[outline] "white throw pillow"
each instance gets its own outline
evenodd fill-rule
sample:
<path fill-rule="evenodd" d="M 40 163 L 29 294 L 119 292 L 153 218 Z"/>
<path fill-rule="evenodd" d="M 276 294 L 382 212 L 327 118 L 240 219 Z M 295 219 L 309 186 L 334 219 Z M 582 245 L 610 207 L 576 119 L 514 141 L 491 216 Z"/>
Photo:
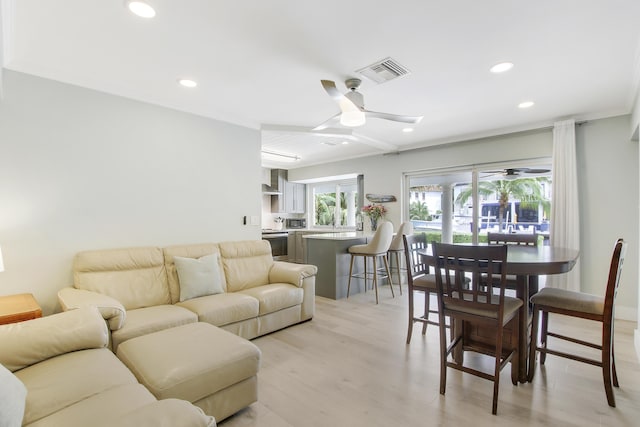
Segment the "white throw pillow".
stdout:
<path fill-rule="evenodd" d="M 13 427 L 22 425 L 25 407 L 27 390 L 22 382 L 6 368 L 0 364 L 0 427 Z"/>
<path fill-rule="evenodd" d="M 220 255 L 217 253 L 196 259 L 195 258 L 174 257 L 174 261 L 178 275 L 180 286 L 180 302 L 190 299 L 202 296 L 223 293 L 223 289 L 219 261 Z"/>

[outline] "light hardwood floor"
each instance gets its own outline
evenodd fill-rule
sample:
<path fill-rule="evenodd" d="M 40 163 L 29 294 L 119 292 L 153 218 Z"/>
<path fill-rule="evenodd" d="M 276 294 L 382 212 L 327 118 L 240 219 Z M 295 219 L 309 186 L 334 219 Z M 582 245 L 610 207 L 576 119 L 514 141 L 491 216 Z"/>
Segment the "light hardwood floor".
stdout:
<path fill-rule="evenodd" d="M 404 295 L 392 298 L 387 285 L 380 288 L 380 304 L 376 306 L 374 293 L 359 294 L 339 301 L 316 297 L 316 316 L 311 321 L 253 340 L 262 352 L 262 365 L 258 377 L 259 401 L 221 423 L 220 427 L 361 426 L 407 426 L 430 425 L 457 426 L 640 426 L 640 366 L 633 347 L 633 331 L 636 323 L 617 321 L 615 333 L 616 360 L 621 388 L 615 389 L 617 408 L 607 406 L 600 368 L 548 355 L 545 367 L 538 366 L 533 382 L 515 387 L 511 383 L 509 366 L 502 371 L 497 416 L 491 415 L 492 382 L 449 369 L 446 396 L 439 395 L 439 374 L 438 329 L 429 325 L 426 336 L 421 336 L 421 325 L 415 324 L 411 344 L 406 346 L 407 310 L 406 285 Z M 566 332 L 580 333 L 584 337 L 596 340 L 600 332 L 596 323 L 552 317 L 551 324 Z M 492 369 L 489 358 L 467 356 L 466 361 Z"/>

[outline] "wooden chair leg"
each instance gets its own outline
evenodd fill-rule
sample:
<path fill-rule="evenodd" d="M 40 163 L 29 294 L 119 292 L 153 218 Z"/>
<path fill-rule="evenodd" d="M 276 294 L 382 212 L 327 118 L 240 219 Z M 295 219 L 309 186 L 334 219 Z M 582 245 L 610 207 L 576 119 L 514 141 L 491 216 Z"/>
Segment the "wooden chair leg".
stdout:
<path fill-rule="evenodd" d="M 410 344 L 412 333 L 414 320 L 414 292 L 412 288 L 408 286 L 408 329 L 406 341 L 406 344 Z"/>
<path fill-rule="evenodd" d="M 446 329 L 444 326 L 443 320 L 441 317 L 439 324 L 440 346 L 440 394 L 444 395 L 446 390 L 446 384 L 447 368 L 446 364 L 448 356 L 447 353 L 447 348 Z"/>
<path fill-rule="evenodd" d="M 542 310 L 541 325 L 540 347 L 546 349 L 547 347 L 548 318 L 549 313 Z M 540 365 L 544 365 L 546 358 L 546 352 L 542 352 L 540 355 Z"/>
<path fill-rule="evenodd" d="M 424 295 L 424 313 L 423 317 L 427 320 L 429 319 L 430 299 L 430 292 L 425 290 Z M 428 325 L 426 321 L 424 321 L 422 327 L 422 335 L 426 334 L 427 327 Z"/>
<path fill-rule="evenodd" d="M 349 297 L 351 280 L 352 278 L 352 273 L 354 261 L 354 257 L 355 258 L 353 254 L 351 254 L 350 266 L 349 273 L 348 286 L 346 299 L 347 298 Z"/>
<path fill-rule="evenodd" d="M 387 263 L 387 258 L 386 256 L 382 256 L 383 259 L 387 275 L 389 282 L 390 290 L 391 288 L 392 297 L 395 298 L 395 294 L 394 294 L 392 278 L 391 273 L 388 262 Z"/>
<path fill-rule="evenodd" d="M 529 382 L 531 382 L 534 376 L 535 370 L 536 356 L 538 345 L 538 335 L 539 311 L 535 305 L 533 306 L 532 321 L 529 354 L 527 380 Z"/>
<path fill-rule="evenodd" d="M 502 354 L 502 349 L 503 333 L 496 333 L 495 357 L 494 372 L 493 379 L 494 385 L 493 389 L 492 412 L 493 416 L 497 414 L 498 393 L 499 389 L 500 369 Z M 500 327 L 498 325 L 498 330 L 501 331 Z"/>
<path fill-rule="evenodd" d="M 610 325 L 603 324 L 602 345 L 602 367 L 604 386 L 608 404 L 612 407 L 616 406 L 612 383 L 612 362 L 611 358 L 612 350 L 612 337 Z"/>
<path fill-rule="evenodd" d="M 517 386 L 519 381 L 520 357 L 518 342 L 519 335 L 518 332 L 518 326 L 512 328 L 511 338 L 511 342 L 514 346 L 516 350 L 512 357 L 511 362 L 511 378 L 513 386 Z M 518 312 L 515 317 L 513 321 L 515 326 L 519 324 L 519 319 L 520 313 Z M 525 310 L 529 310 L 526 307 Z"/>

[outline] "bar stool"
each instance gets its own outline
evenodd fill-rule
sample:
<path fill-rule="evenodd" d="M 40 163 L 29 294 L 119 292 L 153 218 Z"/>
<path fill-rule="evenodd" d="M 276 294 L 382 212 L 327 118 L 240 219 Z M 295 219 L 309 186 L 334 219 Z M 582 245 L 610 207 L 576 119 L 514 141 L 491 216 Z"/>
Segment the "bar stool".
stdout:
<path fill-rule="evenodd" d="M 387 257 L 390 263 L 391 261 L 391 256 L 394 255 L 395 264 L 397 272 L 398 279 L 398 283 L 400 290 L 400 295 L 402 295 L 401 265 L 401 260 L 400 253 L 404 256 L 405 250 L 403 238 L 404 235 L 413 235 L 413 227 L 412 222 L 408 221 L 403 223 L 402 223 L 397 232 L 390 245 L 389 251 L 387 253 Z M 393 265 L 390 270 L 393 271 Z"/>
<path fill-rule="evenodd" d="M 377 281 L 378 277 L 377 264 L 377 258 L 382 257 L 384 262 L 386 273 L 389 280 L 392 296 L 395 297 L 392 284 L 392 279 L 387 260 L 387 255 L 393 236 L 393 225 L 389 222 L 381 222 L 377 230 L 369 243 L 361 245 L 353 245 L 348 249 L 351 256 L 347 294 L 347 298 L 349 297 L 351 281 L 352 277 L 361 278 L 359 274 L 353 275 L 353 269 L 354 259 L 359 256 L 364 258 L 364 277 L 365 293 L 367 288 L 367 259 L 371 258 L 373 262 L 373 283 L 376 295 L 376 304 L 378 304 L 378 292 Z"/>

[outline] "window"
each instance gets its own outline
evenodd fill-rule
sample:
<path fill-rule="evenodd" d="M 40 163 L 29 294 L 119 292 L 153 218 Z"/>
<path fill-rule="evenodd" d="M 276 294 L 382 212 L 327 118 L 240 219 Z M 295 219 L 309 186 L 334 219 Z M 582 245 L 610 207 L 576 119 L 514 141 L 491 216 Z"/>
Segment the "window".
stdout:
<path fill-rule="evenodd" d="M 356 220 L 358 192 L 356 180 L 335 181 L 319 183 L 310 185 L 313 203 L 313 215 L 312 222 L 313 226 L 322 227 L 355 227 Z"/>
<path fill-rule="evenodd" d="M 427 232 L 430 240 L 441 240 L 447 242 L 469 242 L 486 241 L 487 231 L 517 232 L 528 233 L 536 232 L 548 239 L 549 233 L 549 218 L 551 198 L 551 170 L 547 165 L 532 167 L 516 167 L 501 165 L 490 165 L 481 167 L 453 170 L 445 170 L 431 173 L 427 172 L 405 175 L 408 198 L 408 219 L 412 221 L 415 230 Z M 425 197 L 417 198 L 419 192 Z"/>

